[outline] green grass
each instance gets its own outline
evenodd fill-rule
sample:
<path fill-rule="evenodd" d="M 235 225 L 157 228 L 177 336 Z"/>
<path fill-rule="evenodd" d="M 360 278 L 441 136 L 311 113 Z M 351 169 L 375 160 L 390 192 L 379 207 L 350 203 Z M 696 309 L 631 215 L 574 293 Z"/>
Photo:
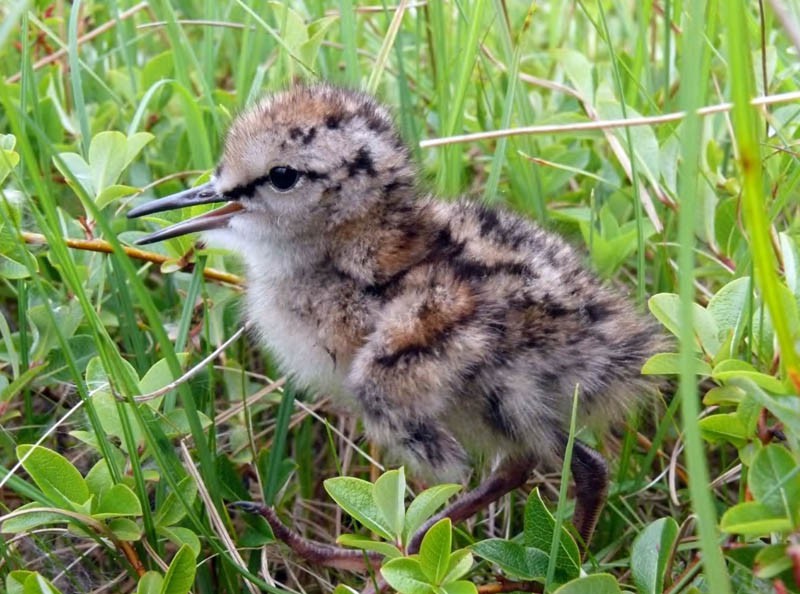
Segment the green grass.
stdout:
<path fill-rule="evenodd" d="M 677 338 L 674 355 L 650 363 L 671 378 L 658 405 L 646 407 L 600 447 L 612 462 L 614 482 L 584 570 L 591 574 L 610 573 L 629 591 L 662 591 L 663 584 L 646 589 L 638 546 L 658 520 L 673 517 L 682 531 L 663 568 L 668 592 L 800 591 L 785 544 L 800 530 L 800 478 L 789 466 L 800 464 L 800 362 L 800 229 L 798 213 L 798 97 L 755 109 L 751 98 L 798 92 L 797 52 L 774 14 L 754 1 L 549 3 L 476 0 L 412 2 L 401 19 L 385 1 L 354 12 L 361 2 L 160 1 L 59 2 L 10 2 L 0 5 L 0 502 L 0 520 L 29 502 L 67 508 L 17 464 L 16 446 L 38 442 L 66 456 L 82 473 L 128 485 L 141 505 L 130 547 L 63 531 L 63 521 L 11 532 L 0 540 L 0 591 L 13 570 L 37 570 L 65 592 L 89 592 L 102 587 L 132 592 L 140 569 L 157 570 L 175 556 L 177 540 L 199 547 L 193 592 L 235 592 L 252 589 L 326 591 L 339 582 L 361 589 L 364 579 L 346 573 L 298 566 L 282 548 L 272 548 L 266 566 L 259 547 L 271 539 L 263 521 L 229 515 L 225 502 L 253 498 L 275 502 L 281 514 L 307 535 L 330 542 L 356 527 L 332 507 L 321 480 L 341 474 L 365 478 L 377 472 L 365 456 L 360 425 L 324 409 L 315 417 L 297 403 L 310 397 L 292 390 L 258 393 L 281 373 L 251 339 L 238 340 L 198 373 L 158 399 L 137 405 L 134 398 L 168 383 L 205 358 L 240 327 L 240 287 L 211 280 L 202 269 L 240 274 L 237 258 L 217 250 L 194 250 L 191 237 L 152 247 L 166 262 L 156 263 L 124 254 L 144 225 L 124 218 L 129 203 L 175 192 L 213 169 L 230 118 L 262 95 L 298 80 L 322 79 L 370 90 L 395 109 L 398 125 L 417 156 L 426 185 L 446 198 L 464 193 L 512 208 L 569 237 L 598 272 L 643 305 L 652 295 L 651 310 Z M 461 525 L 454 534 L 459 548 L 491 536 L 514 536 L 522 528 L 522 505 L 503 507 L 493 525 Z M 575 129 L 584 121 L 655 116 L 729 102 L 730 111 L 627 128 Z M 503 136 L 422 148 L 421 140 L 539 125 L 556 126 L 545 133 Z M 87 183 L 95 166 L 123 153 L 141 131 L 151 135 L 114 179 Z M 535 477 L 554 510 L 559 498 L 558 477 Z M 482 561 L 468 577 L 478 584 L 497 581 L 491 564 Z M 104 239 L 106 252 L 70 247 L 64 239 Z M 784 0 L 789 15 L 800 23 L 800 4 Z M 569 519 L 569 497 L 556 516 Z M 77 569 L 66 570 L 63 550 Z"/>

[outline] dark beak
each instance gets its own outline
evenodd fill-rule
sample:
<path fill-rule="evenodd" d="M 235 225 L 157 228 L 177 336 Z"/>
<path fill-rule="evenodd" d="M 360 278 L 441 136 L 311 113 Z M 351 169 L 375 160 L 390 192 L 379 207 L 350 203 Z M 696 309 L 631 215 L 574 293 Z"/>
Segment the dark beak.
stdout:
<path fill-rule="evenodd" d="M 190 233 L 223 227 L 243 207 L 237 202 L 229 202 L 225 206 L 182 222 L 177 223 L 140 239 L 134 242 L 138 245 L 144 245 L 176 237 Z M 229 201 L 226 197 L 217 193 L 211 182 L 136 207 L 127 213 L 129 218 L 135 218 L 146 215 L 195 205 Z"/>

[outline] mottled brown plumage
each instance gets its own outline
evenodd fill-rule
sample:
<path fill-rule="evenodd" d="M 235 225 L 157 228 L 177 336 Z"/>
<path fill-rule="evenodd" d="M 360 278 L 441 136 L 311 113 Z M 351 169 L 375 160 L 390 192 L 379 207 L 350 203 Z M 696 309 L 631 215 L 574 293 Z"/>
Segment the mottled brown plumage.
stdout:
<path fill-rule="evenodd" d="M 496 475 L 477 494 L 445 512 L 457 520 L 524 481 L 533 465 L 555 469 L 563 456 L 574 391 L 578 386 L 580 421 L 601 425 L 608 419 L 622 419 L 636 398 L 649 390 L 639 371 L 659 344 L 659 333 L 630 303 L 584 267 L 583 257 L 557 236 L 512 213 L 465 200 L 446 202 L 420 193 L 411 159 L 386 110 L 365 94 L 321 85 L 299 86 L 266 99 L 237 118 L 230 129 L 221 161 L 209 185 L 134 209 L 133 216 L 199 202 L 228 201 L 223 209 L 152 235 L 145 242 L 203 229 L 210 241 L 240 252 L 247 267 L 246 315 L 282 368 L 304 387 L 333 394 L 363 418 L 367 433 L 415 471 L 440 479 L 461 479 L 476 458 L 503 461 Z M 606 488 L 605 465 L 597 454 L 579 442 L 572 465 L 577 485 L 576 525 L 584 539 L 591 535 Z"/>

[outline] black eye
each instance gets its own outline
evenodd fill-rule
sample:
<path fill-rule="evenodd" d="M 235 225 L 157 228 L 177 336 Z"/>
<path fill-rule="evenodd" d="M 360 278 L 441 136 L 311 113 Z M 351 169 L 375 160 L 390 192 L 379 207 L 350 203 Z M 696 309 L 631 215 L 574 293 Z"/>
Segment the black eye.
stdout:
<path fill-rule="evenodd" d="M 269 181 L 277 190 L 284 191 L 291 189 L 297 182 L 299 178 L 299 172 L 291 167 L 283 166 L 278 166 L 272 168 L 269 172 Z"/>

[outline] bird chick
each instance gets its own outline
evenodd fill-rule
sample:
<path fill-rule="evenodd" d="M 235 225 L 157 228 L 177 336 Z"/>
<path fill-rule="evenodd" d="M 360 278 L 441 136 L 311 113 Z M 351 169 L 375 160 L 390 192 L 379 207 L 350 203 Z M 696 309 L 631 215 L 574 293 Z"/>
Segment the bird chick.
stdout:
<path fill-rule="evenodd" d="M 651 389 L 640 375 L 642 364 L 658 349 L 659 333 L 633 306 L 584 267 L 583 257 L 559 237 L 514 214 L 466 200 L 444 202 L 420 191 L 414 165 L 388 111 L 366 94 L 322 84 L 296 87 L 264 99 L 233 121 L 219 166 L 208 184 L 134 208 L 131 217 L 202 203 L 227 202 L 223 207 L 149 235 L 138 243 L 149 243 L 201 230 L 207 240 L 240 253 L 247 269 L 246 314 L 269 351 L 300 386 L 331 393 L 362 417 L 367 434 L 415 471 L 440 480 L 462 479 L 475 459 L 503 460 L 488 481 L 441 513 L 459 521 L 526 481 L 535 466 L 549 470 L 561 468 L 575 389 L 579 390 L 578 419 L 593 425 L 621 419 L 637 398 Z M 586 543 L 590 538 L 607 490 L 607 471 L 603 457 L 578 440 L 571 464 L 576 486 L 575 526 Z"/>

